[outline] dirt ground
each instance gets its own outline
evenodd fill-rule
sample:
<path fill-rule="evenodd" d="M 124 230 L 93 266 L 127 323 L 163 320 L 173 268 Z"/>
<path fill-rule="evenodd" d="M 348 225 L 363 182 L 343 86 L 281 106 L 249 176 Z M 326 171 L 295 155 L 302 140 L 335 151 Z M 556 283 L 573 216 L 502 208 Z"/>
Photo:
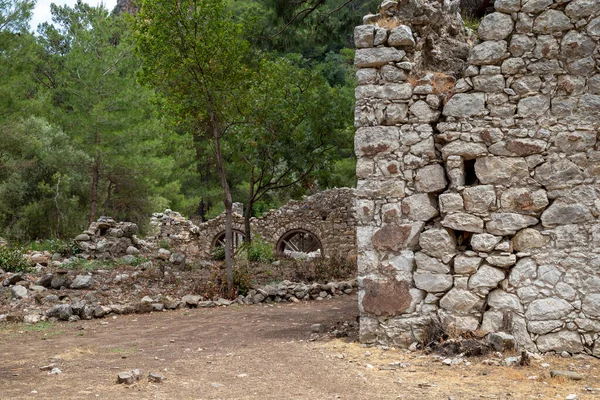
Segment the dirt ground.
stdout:
<path fill-rule="evenodd" d="M 444 366 L 439 359 L 419 352 L 362 347 L 358 344 L 323 337 L 311 342 L 311 324 L 322 323 L 331 326 L 340 321 L 353 321 L 357 314 L 357 301 L 355 295 L 321 301 L 189 310 L 126 316 L 110 319 L 34 325 L 15 324 L 0 326 L 0 399 L 395 399 L 563 399 L 570 394 L 577 394 L 580 399 L 600 399 L 600 359 L 547 357 L 534 361 L 527 367 L 502 367 L 483 365 L 482 359 L 470 358 L 471 365 Z M 117 373 L 135 368 L 143 370 L 144 379 L 131 386 L 116 384 Z M 549 369 L 572 369 L 584 375 L 583 381 L 570 381 L 563 378 L 550 378 Z M 162 383 L 149 383 L 145 378 L 149 372 L 157 372 L 167 379 Z M 61 370 L 61 374 L 51 375 L 39 368 L 52 363 Z M 549 363 L 551 368 L 543 368 L 540 363 Z"/>

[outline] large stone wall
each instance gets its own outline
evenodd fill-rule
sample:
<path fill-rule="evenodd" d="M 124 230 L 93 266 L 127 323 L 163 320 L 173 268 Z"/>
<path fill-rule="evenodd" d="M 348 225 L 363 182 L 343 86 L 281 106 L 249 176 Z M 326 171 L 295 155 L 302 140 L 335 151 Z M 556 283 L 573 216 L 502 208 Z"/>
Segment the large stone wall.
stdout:
<path fill-rule="evenodd" d="M 341 188 L 324 191 L 299 201 L 292 200 L 278 210 L 272 210 L 260 218 L 251 218 L 252 235 L 259 235 L 276 249 L 282 238 L 296 231 L 309 232 L 317 237 L 324 257 L 339 257 L 352 260 L 356 257 L 354 202 L 355 194 L 353 189 Z M 201 258 L 210 258 L 217 239 L 223 235 L 225 230 L 225 215 L 223 214 L 207 222 L 196 225 L 191 221 L 184 218 L 178 213 L 168 211 L 154 214 L 152 222 L 157 232 L 150 240 L 157 243 L 168 241 L 172 250 L 185 254 L 188 259 Z M 233 229 L 240 233 L 244 231 L 244 220 L 240 209 L 233 214 Z"/>
<path fill-rule="evenodd" d="M 521 347 L 533 351 L 600 352 L 600 201 L 598 136 L 600 125 L 600 0 L 495 0 L 495 12 L 484 17 L 476 37 L 462 29 L 457 0 L 385 0 L 379 14 L 370 15 L 355 29 L 357 78 L 356 134 L 357 174 L 357 232 L 362 342 L 404 345 L 422 339 L 433 319 L 457 330 L 509 331 Z M 446 42 L 454 46 L 445 65 L 440 58 Z"/>

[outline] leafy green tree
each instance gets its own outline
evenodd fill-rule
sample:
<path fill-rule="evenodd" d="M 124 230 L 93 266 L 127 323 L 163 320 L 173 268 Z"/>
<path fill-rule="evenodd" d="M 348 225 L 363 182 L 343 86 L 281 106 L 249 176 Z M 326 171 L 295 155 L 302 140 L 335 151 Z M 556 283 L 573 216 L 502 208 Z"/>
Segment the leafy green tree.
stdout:
<path fill-rule="evenodd" d="M 166 96 L 168 109 L 182 118 L 193 122 L 199 128 L 206 127 L 206 136 L 211 142 L 220 179 L 226 216 L 226 242 L 232 244 L 232 197 L 227 175 L 223 150 L 223 138 L 233 126 L 239 123 L 239 110 L 246 101 L 249 47 L 248 43 L 241 38 L 242 26 L 231 20 L 221 0 L 169 0 L 165 1 L 145 1 L 135 20 L 138 37 L 138 51 L 144 61 L 141 74 L 142 80 L 156 86 Z M 231 246 L 226 246 L 227 279 L 229 290 L 233 284 Z"/>
<path fill-rule="evenodd" d="M 100 211 L 110 212 L 116 217 L 138 221 L 156 205 L 165 205 L 165 200 L 155 196 L 153 185 L 158 185 L 155 166 L 159 160 L 154 156 L 157 145 L 155 136 L 160 135 L 155 116 L 149 101 L 151 92 L 137 84 L 135 74 L 141 64 L 134 53 L 134 42 L 132 32 L 123 16 L 113 16 L 103 7 L 92 7 L 79 1 L 74 7 L 52 5 L 53 25 L 47 23 L 40 26 L 40 41 L 44 49 L 36 74 L 38 81 L 50 92 L 50 100 L 53 106 L 51 117 L 72 137 L 77 146 L 89 154 L 89 163 L 85 166 L 90 178 L 88 218 L 90 222 L 96 219 Z M 161 166 L 169 168 L 172 163 L 166 158 Z"/>
<path fill-rule="evenodd" d="M 347 141 L 351 142 L 350 130 L 345 130 L 345 121 L 351 108 L 352 100 L 342 95 L 338 89 L 331 88 L 322 76 L 305 68 L 301 68 L 296 65 L 301 59 L 271 59 L 265 57 L 250 77 L 254 81 L 248 93 L 253 103 L 245 112 L 245 123 L 233 127 L 234 134 L 227 138 L 228 148 L 231 148 L 231 160 L 242 180 L 246 192 L 244 213 L 245 221 L 245 240 L 251 241 L 250 221 L 255 203 L 271 192 L 286 189 L 311 182 L 317 173 L 338 157 L 338 151 Z"/>
<path fill-rule="evenodd" d="M 85 196 L 85 187 L 89 182 L 78 166 L 88 162 L 87 155 L 73 147 L 69 136 L 59 129 L 40 118 L 32 117 L 27 119 L 4 125 L 3 138 L 0 142 L 0 225 L 4 234 L 13 239 L 24 240 L 51 237 L 63 237 L 71 235 L 82 230 L 81 218 L 84 214 L 81 198 Z"/>

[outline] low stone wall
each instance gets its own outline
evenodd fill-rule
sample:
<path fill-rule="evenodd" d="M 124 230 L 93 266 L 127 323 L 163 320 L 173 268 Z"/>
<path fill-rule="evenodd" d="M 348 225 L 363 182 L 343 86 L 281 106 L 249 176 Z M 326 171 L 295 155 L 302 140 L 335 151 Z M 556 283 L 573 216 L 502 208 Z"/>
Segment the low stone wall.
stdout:
<path fill-rule="evenodd" d="M 251 228 L 254 235 L 259 235 L 276 249 L 282 238 L 287 234 L 294 231 L 310 232 L 318 238 L 325 257 L 340 257 L 351 259 L 355 257 L 355 242 L 354 189 L 341 188 L 324 191 L 299 201 L 293 200 L 277 210 L 272 210 L 260 218 L 251 218 Z M 154 214 L 151 222 L 156 232 L 152 237 L 147 238 L 148 242 L 160 243 L 165 240 L 173 251 L 184 253 L 188 259 L 201 258 L 210 258 L 216 241 L 225 231 L 225 215 L 223 214 L 202 224 L 196 225 L 183 217 L 179 213 L 168 211 Z M 233 229 L 241 234 L 244 230 L 244 222 L 241 212 L 233 212 Z"/>
<path fill-rule="evenodd" d="M 433 319 L 457 330 L 508 331 L 514 336 L 520 347 L 531 351 L 586 352 L 600 356 L 600 201 L 598 136 L 600 125 L 600 3 L 596 0 L 495 0 L 496 11 L 483 18 L 477 37 L 464 31 L 458 12 L 459 1 L 425 0 L 385 0 L 379 14 L 369 15 L 355 31 L 357 76 L 358 80 L 355 147 L 357 158 L 357 232 L 362 342 L 405 346 L 422 339 Z"/>

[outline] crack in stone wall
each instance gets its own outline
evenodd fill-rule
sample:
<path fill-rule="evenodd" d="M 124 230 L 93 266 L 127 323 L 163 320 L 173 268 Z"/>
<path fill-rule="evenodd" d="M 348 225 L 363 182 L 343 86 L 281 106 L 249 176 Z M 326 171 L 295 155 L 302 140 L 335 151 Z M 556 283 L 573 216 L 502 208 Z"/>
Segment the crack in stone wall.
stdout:
<path fill-rule="evenodd" d="M 355 121 L 355 149 L 357 156 L 357 236 L 362 342 L 406 346 L 421 339 L 432 319 L 458 330 L 511 331 L 520 347 L 531 351 L 588 352 L 600 356 L 600 202 L 598 133 L 600 128 L 600 3 L 596 0 L 495 0 L 495 11 L 484 18 L 476 36 L 464 30 L 458 13 L 459 1 L 425 0 L 384 0 L 378 14 L 367 15 L 355 31 L 357 79 Z"/>

